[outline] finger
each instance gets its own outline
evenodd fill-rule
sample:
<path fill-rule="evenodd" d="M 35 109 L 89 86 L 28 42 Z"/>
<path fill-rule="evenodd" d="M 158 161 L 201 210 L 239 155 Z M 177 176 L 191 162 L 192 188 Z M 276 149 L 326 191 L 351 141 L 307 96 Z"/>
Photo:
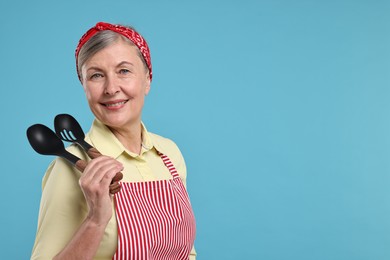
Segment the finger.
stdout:
<path fill-rule="evenodd" d="M 85 169 L 83 177 L 87 180 L 90 180 L 94 178 L 100 174 L 104 174 L 105 171 L 114 167 L 118 168 L 119 172 L 123 167 L 121 163 L 112 158 L 105 156 L 101 156 L 101 157 L 94 159 L 90 161 Z"/>
<path fill-rule="evenodd" d="M 109 190 L 111 194 L 113 194 L 120 190 L 121 189 L 121 185 L 120 184 L 116 182 L 117 183 L 114 183 L 109 186 Z"/>
<path fill-rule="evenodd" d="M 81 189 L 82 189 L 86 197 L 97 198 L 103 196 L 105 196 L 109 194 L 111 180 L 115 175 L 119 169 L 114 167 L 114 168 L 109 169 L 105 169 L 102 171 L 94 175 L 94 178 L 88 180 L 82 179 L 79 181 Z M 113 186 L 113 193 L 117 192 L 120 188 L 119 184 L 115 186 Z"/>
<path fill-rule="evenodd" d="M 111 189 L 111 187 L 109 193 L 113 195 L 117 193 L 121 190 L 121 186 L 119 185 L 116 189 L 116 187 Z"/>
<path fill-rule="evenodd" d="M 121 180 L 122 180 L 123 176 L 124 175 L 120 172 L 117 172 L 113 179 L 112 178 L 112 182 L 117 182 Z"/>
<path fill-rule="evenodd" d="M 99 186 L 103 179 L 107 179 L 111 180 L 115 175 L 119 171 L 123 169 L 123 167 L 120 163 L 113 159 L 108 157 L 106 158 L 91 162 L 91 164 L 87 166 L 86 170 L 84 172 L 79 181 L 81 186 L 86 189 L 95 185 Z M 104 176 L 108 174 L 108 178 Z M 109 185 L 104 185 L 107 186 Z"/>
<path fill-rule="evenodd" d="M 109 169 L 108 168 L 104 175 L 102 175 L 100 183 L 104 186 L 109 187 L 119 170 L 118 169 L 120 168 L 114 167 L 113 167 Z"/>

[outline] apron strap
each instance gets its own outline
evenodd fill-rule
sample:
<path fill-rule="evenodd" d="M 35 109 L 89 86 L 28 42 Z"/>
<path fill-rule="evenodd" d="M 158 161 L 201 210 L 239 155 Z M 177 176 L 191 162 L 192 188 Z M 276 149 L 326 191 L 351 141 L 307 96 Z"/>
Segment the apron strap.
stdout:
<path fill-rule="evenodd" d="M 179 177 L 179 175 L 176 169 L 170 159 L 165 155 L 160 152 L 158 152 L 158 153 L 163 161 L 166 167 L 167 167 L 174 179 Z"/>

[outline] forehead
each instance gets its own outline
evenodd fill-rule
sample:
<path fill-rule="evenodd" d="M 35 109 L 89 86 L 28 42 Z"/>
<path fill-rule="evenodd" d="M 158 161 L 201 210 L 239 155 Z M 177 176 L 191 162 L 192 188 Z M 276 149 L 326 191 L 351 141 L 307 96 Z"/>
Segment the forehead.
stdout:
<path fill-rule="evenodd" d="M 106 64 L 118 61 L 128 61 L 132 63 L 142 64 L 142 60 L 140 58 L 138 53 L 138 49 L 135 45 L 121 39 L 120 39 L 105 47 L 94 54 L 86 61 L 84 65 L 88 66 L 91 64 L 101 63 Z"/>

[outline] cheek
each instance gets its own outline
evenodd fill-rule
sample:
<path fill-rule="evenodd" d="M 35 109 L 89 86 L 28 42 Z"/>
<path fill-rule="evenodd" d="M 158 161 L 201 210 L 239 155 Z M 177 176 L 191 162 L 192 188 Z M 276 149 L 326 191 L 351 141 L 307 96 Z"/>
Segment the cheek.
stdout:
<path fill-rule="evenodd" d="M 87 99 L 90 100 L 91 99 L 91 95 L 89 90 L 88 89 L 84 87 L 84 92 Z"/>
<path fill-rule="evenodd" d="M 87 97 L 91 97 L 96 96 L 96 90 L 97 90 L 96 86 L 91 85 L 93 86 L 90 85 L 90 84 L 85 85 L 84 86 L 83 85 L 85 94 Z"/>
<path fill-rule="evenodd" d="M 139 98 L 137 97 L 141 96 L 141 90 L 138 84 L 131 84 L 121 90 L 125 93 L 124 94 L 131 98 Z"/>
<path fill-rule="evenodd" d="M 85 87 L 84 88 L 85 95 L 88 101 L 89 102 L 93 101 L 97 98 L 97 94 L 96 91 L 91 91 L 91 88 Z"/>

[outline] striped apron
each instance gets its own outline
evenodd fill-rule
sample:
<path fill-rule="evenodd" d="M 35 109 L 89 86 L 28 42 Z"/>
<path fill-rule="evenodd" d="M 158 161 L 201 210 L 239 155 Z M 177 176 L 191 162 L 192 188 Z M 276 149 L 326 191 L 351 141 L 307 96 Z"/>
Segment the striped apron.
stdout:
<path fill-rule="evenodd" d="M 150 259 L 158 260 L 162 259 L 171 260 L 187 260 L 194 243 L 195 235 L 195 219 L 187 192 L 173 164 L 167 156 L 160 153 L 159 154 L 165 165 L 169 170 L 174 179 L 145 182 L 121 182 L 122 190 L 115 195 L 116 214 L 118 225 L 118 247 L 113 259 L 133 260 Z"/>

